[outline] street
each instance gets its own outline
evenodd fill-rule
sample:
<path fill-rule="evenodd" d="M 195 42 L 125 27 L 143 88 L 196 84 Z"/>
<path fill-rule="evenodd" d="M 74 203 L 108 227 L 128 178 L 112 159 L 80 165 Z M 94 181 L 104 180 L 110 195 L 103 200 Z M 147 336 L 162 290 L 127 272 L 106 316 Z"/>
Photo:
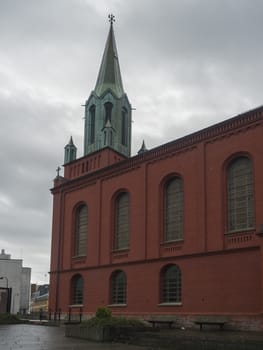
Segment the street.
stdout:
<path fill-rule="evenodd" d="M 111 343 L 100 343 L 87 341 L 78 339 L 68 338 L 64 337 L 64 328 L 60 327 L 35 325 L 0 325 L 0 349 L 4 350 L 78 350 L 145 350 L 148 348 L 130 345 Z"/>

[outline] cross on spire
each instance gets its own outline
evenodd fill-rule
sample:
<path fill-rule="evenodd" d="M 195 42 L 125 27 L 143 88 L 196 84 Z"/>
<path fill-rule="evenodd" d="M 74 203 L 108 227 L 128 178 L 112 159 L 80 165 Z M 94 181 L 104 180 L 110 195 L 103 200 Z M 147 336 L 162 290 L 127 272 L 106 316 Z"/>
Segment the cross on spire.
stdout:
<path fill-rule="evenodd" d="M 115 22 L 115 16 L 113 14 L 109 14 L 108 17 L 109 21 L 112 26 L 113 22 Z"/>

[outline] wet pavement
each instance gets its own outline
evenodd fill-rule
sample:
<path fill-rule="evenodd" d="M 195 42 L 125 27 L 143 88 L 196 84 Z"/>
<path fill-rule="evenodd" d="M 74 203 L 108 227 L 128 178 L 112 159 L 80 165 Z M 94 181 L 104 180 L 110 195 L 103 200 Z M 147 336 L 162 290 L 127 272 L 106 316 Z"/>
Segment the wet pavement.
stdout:
<path fill-rule="evenodd" d="M 166 330 L 164 329 L 159 332 L 137 332 L 135 337 L 127 338 L 130 344 L 112 343 L 101 343 L 78 339 L 70 338 L 64 336 L 64 326 L 59 327 L 43 325 L 22 324 L 20 325 L 0 325 L 0 350 L 85 350 L 151 350 L 155 349 L 188 350 L 263 350 L 263 332 L 251 332 L 213 331 L 186 330 L 176 329 Z"/>
<path fill-rule="evenodd" d="M 97 343 L 79 339 L 67 338 L 64 335 L 64 327 L 56 327 L 36 325 L 27 325 L 23 324 L 21 325 L 0 325 L 0 350 L 73 350 L 143 350 L 147 350 L 149 347 L 140 347 L 132 345 L 119 344 L 115 343 Z"/>

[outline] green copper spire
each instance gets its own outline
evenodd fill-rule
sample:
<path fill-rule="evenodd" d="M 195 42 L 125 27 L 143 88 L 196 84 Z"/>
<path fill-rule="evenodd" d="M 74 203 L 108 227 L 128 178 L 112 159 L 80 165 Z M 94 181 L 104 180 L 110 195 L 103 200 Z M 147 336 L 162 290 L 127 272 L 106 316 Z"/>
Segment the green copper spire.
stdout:
<path fill-rule="evenodd" d="M 67 145 L 63 148 L 65 149 L 64 156 L 64 164 L 70 163 L 71 162 L 75 160 L 77 156 L 77 149 L 75 145 L 74 144 L 72 136 L 71 136 L 69 141 Z"/>
<path fill-rule="evenodd" d="M 85 119 L 84 142 L 84 155 L 86 155 L 104 148 L 109 147 L 127 157 L 130 157 L 131 145 L 131 114 L 132 108 L 127 96 L 123 88 L 120 69 L 113 28 L 114 16 L 109 14 L 110 28 L 95 88 L 91 93 L 85 104 Z"/>
<path fill-rule="evenodd" d="M 95 88 L 95 93 L 100 97 L 107 89 L 111 89 L 116 95 L 119 98 L 124 94 L 119 63 L 117 50 L 114 33 L 113 26 L 113 21 L 115 20 L 113 15 L 109 15 L 110 24 L 110 28 L 102 60 Z"/>

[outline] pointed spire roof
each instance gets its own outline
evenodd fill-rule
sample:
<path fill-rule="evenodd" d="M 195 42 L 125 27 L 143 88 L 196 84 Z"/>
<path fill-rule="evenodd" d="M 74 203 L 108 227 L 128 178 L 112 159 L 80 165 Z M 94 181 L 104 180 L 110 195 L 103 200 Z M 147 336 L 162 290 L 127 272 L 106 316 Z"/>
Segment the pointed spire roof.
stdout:
<path fill-rule="evenodd" d="M 100 97 L 107 89 L 111 89 L 116 95 L 119 99 L 124 93 L 123 86 L 122 82 L 117 50 L 114 33 L 113 26 L 114 17 L 109 16 L 110 20 L 110 28 L 102 60 L 95 88 L 95 93 Z"/>
<path fill-rule="evenodd" d="M 145 146 L 145 142 L 143 139 L 142 145 L 140 149 L 137 153 L 139 155 L 147 151 L 146 144 Z"/>
<path fill-rule="evenodd" d="M 77 155 L 77 148 L 74 144 L 72 136 L 71 135 L 69 142 L 64 148 L 65 152 L 64 153 L 64 164 L 70 163 L 72 161 L 76 159 Z"/>
<path fill-rule="evenodd" d="M 67 145 L 65 147 L 69 146 L 73 146 L 76 147 L 74 144 L 72 136 L 71 136 L 69 141 Z"/>

